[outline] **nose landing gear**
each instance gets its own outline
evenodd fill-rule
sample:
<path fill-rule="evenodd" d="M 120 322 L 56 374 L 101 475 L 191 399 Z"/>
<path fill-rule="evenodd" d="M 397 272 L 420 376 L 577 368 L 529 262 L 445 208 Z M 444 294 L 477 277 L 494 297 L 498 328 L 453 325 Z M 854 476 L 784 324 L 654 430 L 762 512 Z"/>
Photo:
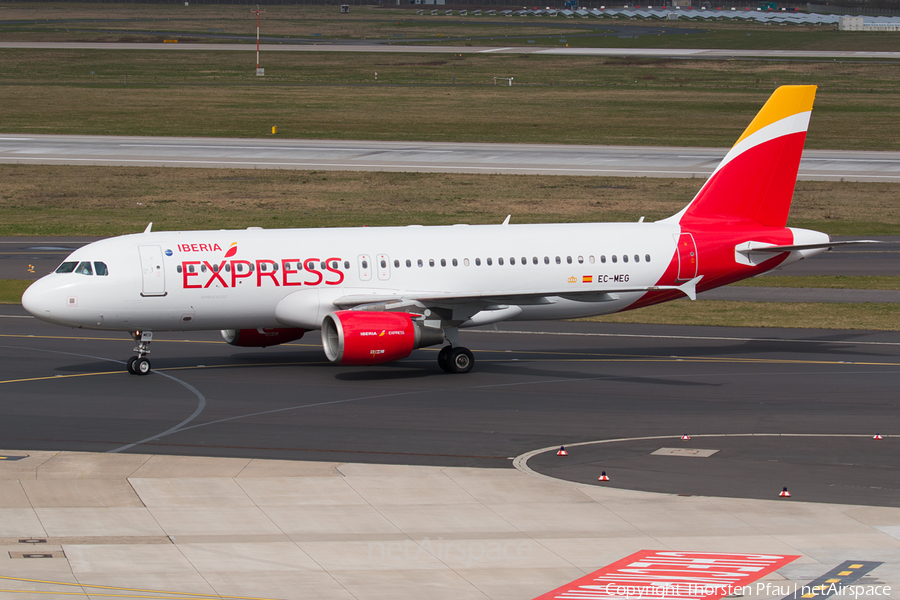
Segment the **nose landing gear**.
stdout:
<path fill-rule="evenodd" d="M 137 375 L 146 375 L 150 373 L 151 369 L 151 365 L 150 361 L 146 356 L 149 352 L 149 346 L 152 339 L 152 332 L 138 330 L 130 333 L 138 346 L 133 350 L 139 354 L 130 358 L 127 362 L 127 369 L 130 374 Z"/>

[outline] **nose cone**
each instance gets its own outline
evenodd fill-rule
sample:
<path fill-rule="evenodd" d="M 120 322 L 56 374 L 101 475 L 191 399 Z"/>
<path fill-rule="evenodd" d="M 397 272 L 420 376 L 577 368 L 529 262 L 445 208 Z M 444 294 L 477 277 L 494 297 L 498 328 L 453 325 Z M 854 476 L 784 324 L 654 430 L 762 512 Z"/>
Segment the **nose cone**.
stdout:
<path fill-rule="evenodd" d="M 44 320 L 50 321 L 52 316 L 51 311 L 52 294 L 47 283 L 46 278 L 42 278 L 27 288 L 22 297 L 22 306 L 31 314 L 37 318 Z"/>

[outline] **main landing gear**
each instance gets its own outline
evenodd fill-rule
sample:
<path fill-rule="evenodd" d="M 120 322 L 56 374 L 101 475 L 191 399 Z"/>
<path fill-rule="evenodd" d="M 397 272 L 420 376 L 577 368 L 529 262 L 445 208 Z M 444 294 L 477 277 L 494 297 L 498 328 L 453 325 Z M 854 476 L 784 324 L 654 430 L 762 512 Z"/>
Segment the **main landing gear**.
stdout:
<path fill-rule="evenodd" d="M 152 332 L 148 331 L 134 331 L 130 333 L 138 346 L 133 350 L 139 354 L 128 359 L 127 364 L 127 369 L 130 374 L 137 375 L 146 375 L 150 373 L 151 369 L 151 364 L 149 360 L 146 356 L 149 352 L 149 346 L 152 339 Z"/>
<path fill-rule="evenodd" d="M 463 347 L 447 345 L 440 350 L 438 357 L 438 363 L 442 370 L 449 373 L 456 373 L 460 374 L 467 373 L 474 367 L 474 357 L 471 351 Z"/>

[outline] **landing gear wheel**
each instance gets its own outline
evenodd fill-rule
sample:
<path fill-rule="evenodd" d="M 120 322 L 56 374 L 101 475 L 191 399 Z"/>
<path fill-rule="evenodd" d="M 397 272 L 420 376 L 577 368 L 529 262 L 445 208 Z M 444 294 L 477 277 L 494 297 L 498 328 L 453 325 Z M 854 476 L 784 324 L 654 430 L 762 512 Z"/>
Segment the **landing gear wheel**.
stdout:
<path fill-rule="evenodd" d="M 134 373 L 138 375 L 146 375 L 150 373 L 151 369 L 151 365 L 150 360 L 144 357 L 136 358 L 136 359 L 133 365 Z"/>
<path fill-rule="evenodd" d="M 466 348 L 460 347 L 456 347 L 451 349 L 448 355 L 448 372 L 458 374 L 468 373 L 474 367 L 474 355 Z"/>
<path fill-rule="evenodd" d="M 439 366 L 442 370 L 446 372 L 450 372 L 449 365 L 449 356 L 453 346 L 444 346 L 440 351 L 438 355 L 437 361 Z"/>
<path fill-rule="evenodd" d="M 129 358 L 127 362 L 126 366 L 128 373 L 133 374 L 138 374 L 135 370 L 134 365 L 138 358 L 137 356 L 132 356 L 134 357 Z"/>

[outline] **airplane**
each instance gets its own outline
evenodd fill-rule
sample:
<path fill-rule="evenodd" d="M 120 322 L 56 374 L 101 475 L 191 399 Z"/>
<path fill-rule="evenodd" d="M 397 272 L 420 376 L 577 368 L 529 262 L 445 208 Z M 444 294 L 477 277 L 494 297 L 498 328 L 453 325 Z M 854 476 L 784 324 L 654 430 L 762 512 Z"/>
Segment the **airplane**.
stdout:
<path fill-rule="evenodd" d="M 460 344 L 459 329 L 507 321 L 576 318 L 631 310 L 703 292 L 794 263 L 846 242 L 833 242 L 826 233 L 786 226 L 816 89 L 813 85 L 778 87 L 690 203 L 676 215 L 654 222 L 557 224 L 525 224 L 475 225 L 342 228 L 153 232 L 151 223 L 144 232 L 97 241 L 76 250 L 53 272 L 33 283 L 22 296 L 23 307 L 38 319 L 69 327 L 130 332 L 137 345 L 126 369 L 137 376 L 150 373 L 149 348 L 154 331 L 220 330 L 225 342 L 239 347 L 265 347 L 300 339 L 309 330 L 320 330 L 324 353 L 331 362 L 346 365 L 372 365 L 403 359 L 415 349 L 445 344 L 437 356 L 440 368 L 449 373 L 469 373 L 475 362 L 471 351 Z"/>

